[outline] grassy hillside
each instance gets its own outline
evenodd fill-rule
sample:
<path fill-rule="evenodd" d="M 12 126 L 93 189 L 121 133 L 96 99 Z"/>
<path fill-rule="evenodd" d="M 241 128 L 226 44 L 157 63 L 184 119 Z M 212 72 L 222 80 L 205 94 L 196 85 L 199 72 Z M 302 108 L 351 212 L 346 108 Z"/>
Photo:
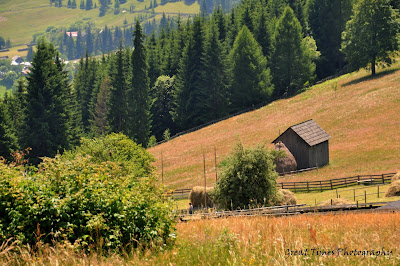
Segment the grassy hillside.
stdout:
<path fill-rule="evenodd" d="M 112 26 L 117 25 L 122 26 L 126 17 L 128 23 L 133 23 L 137 17 L 147 11 L 144 10 L 145 6 L 149 7 L 152 0 L 145 0 L 141 2 L 134 0 L 129 0 L 120 6 L 121 13 L 114 15 L 113 11 L 113 1 L 106 15 L 102 17 L 98 16 L 99 12 L 98 8 L 87 11 L 79 9 L 80 0 L 76 1 L 79 8 L 74 9 L 66 8 L 67 0 L 63 0 L 63 7 L 59 8 L 54 6 L 50 7 L 48 0 L 0 0 L 0 36 L 6 39 L 10 38 L 13 45 L 20 45 L 32 41 L 32 34 L 39 32 L 44 32 L 48 26 L 68 26 L 74 22 L 83 19 L 94 22 L 97 27 L 104 27 L 104 25 Z M 165 12 L 167 16 L 173 16 L 179 13 L 184 14 L 195 14 L 199 12 L 199 6 L 197 2 L 188 7 L 182 2 L 177 2 L 175 3 L 169 3 L 164 6 L 160 6 L 155 9 L 155 12 Z M 132 3 L 135 7 L 135 12 L 130 14 L 129 10 Z M 99 8 L 98 1 L 93 1 L 93 6 L 95 2 Z M 127 12 L 123 13 L 124 8 Z"/>
<path fill-rule="evenodd" d="M 216 147 L 218 163 L 222 161 L 229 153 L 237 141 L 241 140 L 246 147 L 264 143 L 272 149 L 271 141 L 290 126 L 312 118 L 333 137 L 330 141 L 330 164 L 318 170 L 289 177 L 282 178 L 278 181 L 311 180 L 336 178 L 360 174 L 367 174 L 396 171 L 400 169 L 400 92 L 399 88 L 400 80 L 400 63 L 379 72 L 374 78 L 365 70 L 345 75 L 333 80 L 311 87 L 306 91 L 294 97 L 274 102 L 257 110 L 234 117 L 189 134 L 184 135 L 158 146 L 151 148 L 150 152 L 156 157 L 155 165 L 161 173 L 161 152 L 163 153 L 164 175 L 164 183 L 170 188 L 189 188 L 195 185 L 204 185 L 203 170 L 203 151 L 206 158 L 207 186 L 215 183 L 214 158 L 214 146 Z"/>

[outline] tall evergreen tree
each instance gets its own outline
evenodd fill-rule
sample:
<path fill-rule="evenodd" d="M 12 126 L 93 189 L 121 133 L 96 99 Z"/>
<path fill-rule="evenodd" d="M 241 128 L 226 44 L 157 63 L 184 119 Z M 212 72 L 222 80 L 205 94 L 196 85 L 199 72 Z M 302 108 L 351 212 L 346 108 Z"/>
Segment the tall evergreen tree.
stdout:
<path fill-rule="evenodd" d="M 346 30 L 343 35 L 342 49 L 351 66 L 355 68 L 365 67 L 369 64 L 371 68 L 372 75 L 375 75 L 375 66 L 377 62 L 382 61 L 387 63 L 391 63 L 390 54 L 399 48 L 398 34 L 400 29 L 400 25 L 398 15 L 393 9 L 388 0 L 362 0 L 355 6 L 354 15 L 351 20 L 346 23 Z"/>
<path fill-rule="evenodd" d="M 292 9 L 288 6 L 287 6 L 277 24 L 273 42 L 273 49 L 271 57 L 271 67 L 276 96 L 281 96 L 286 93 L 291 95 L 300 89 L 307 81 L 311 81 L 313 77 L 315 69 L 315 65 L 312 60 L 313 59 L 310 44 L 311 39 L 307 38 L 303 42 L 301 26 Z"/>
<path fill-rule="evenodd" d="M 27 106 L 25 110 L 25 120 L 24 147 L 31 147 L 32 149 L 29 155 L 32 163 L 39 163 L 39 157 L 46 156 L 54 156 L 58 151 L 62 152 L 64 148 L 68 148 L 68 135 L 67 124 L 68 120 L 67 113 L 67 93 L 68 89 L 64 81 L 65 76 L 60 69 L 61 64 L 54 46 L 41 38 L 38 43 L 36 52 L 32 62 L 31 72 L 28 76 L 27 97 Z"/>
<path fill-rule="evenodd" d="M 82 34 L 80 29 L 79 29 L 77 34 L 76 45 L 76 51 L 75 58 L 81 58 L 79 57 L 83 56 L 82 43 Z"/>
<path fill-rule="evenodd" d="M 232 61 L 231 98 L 232 108 L 234 111 L 238 111 L 266 101 L 273 91 L 273 87 L 271 84 L 271 78 L 269 69 L 267 69 L 267 59 L 263 56 L 261 48 L 247 27 L 244 25 L 240 31 L 235 41 L 232 49 L 230 55 Z"/>
<path fill-rule="evenodd" d="M 321 53 L 321 55 L 317 63 L 316 73 L 320 79 L 333 74 L 338 71 L 344 66 L 345 60 L 344 54 L 340 51 L 341 45 L 341 35 L 345 28 L 345 24 L 350 18 L 352 11 L 354 0 L 308 0 L 308 23 L 310 27 L 311 33 L 315 40 L 318 48 Z"/>
<path fill-rule="evenodd" d="M 127 81 L 125 76 L 124 63 L 124 53 L 123 48 L 121 43 L 119 49 L 113 59 L 111 64 L 110 73 L 110 92 L 108 104 L 107 121 L 110 132 L 121 132 L 127 135 L 127 126 L 128 128 L 127 119 L 128 112 L 127 109 Z"/>
<path fill-rule="evenodd" d="M 197 126 L 202 124 L 205 122 L 201 117 L 204 112 L 205 104 L 204 106 L 206 96 L 201 88 L 203 65 L 202 60 L 204 45 L 204 35 L 203 31 L 202 18 L 197 16 L 194 19 L 193 25 L 190 29 L 187 43 L 183 51 L 180 68 L 177 76 L 176 87 L 176 108 L 174 112 L 174 121 L 179 125 L 180 129 L 185 129 Z"/>
<path fill-rule="evenodd" d="M 148 67 L 146 57 L 147 53 L 144 44 L 144 35 L 139 21 L 137 20 L 133 36 L 134 49 L 132 55 L 132 80 L 129 100 L 130 108 L 130 136 L 138 143 L 147 146 L 150 133 L 151 122 L 150 107 L 149 86 Z"/>
<path fill-rule="evenodd" d="M 269 57 L 271 46 L 271 36 L 267 22 L 267 19 L 266 12 L 263 7 L 259 16 L 259 18 L 258 25 L 255 36 L 257 41 L 260 45 L 262 49 L 264 56 Z"/>
<path fill-rule="evenodd" d="M 90 25 L 89 25 L 86 31 L 87 31 L 86 38 L 86 48 L 90 56 L 93 52 L 93 47 L 94 49 L 93 43 L 93 39 L 91 31 L 91 29 Z"/>
<path fill-rule="evenodd" d="M 93 4 L 92 0 L 86 0 L 86 10 L 91 10 L 93 5 Z"/>
<path fill-rule="evenodd" d="M 228 114 L 229 94 L 228 95 L 229 75 L 227 53 L 222 44 L 219 38 L 219 32 L 216 23 L 211 23 L 208 29 L 207 37 L 205 43 L 202 61 L 204 65 L 204 69 L 202 73 L 202 88 L 206 96 L 205 103 L 205 111 L 202 115 L 204 121 L 210 121 L 224 116 Z"/>
<path fill-rule="evenodd" d="M 6 110 L 6 107 L 4 103 L 0 102 L 0 157 L 2 157 L 6 159 L 11 159 L 11 153 L 12 151 L 17 149 L 17 139 L 15 135 L 13 133 L 12 127 L 10 119 Z"/>
<path fill-rule="evenodd" d="M 102 81 L 100 86 L 99 91 L 96 97 L 96 101 L 94 109 L 93 121 L 93 125 L 92 129 L 95 136 L 99 136 L 103 135 L 107 133 L 107 120 L 108 102 L 107 102 L 109 95 L 110 82 L 110 78 L 106 75 L 105 77 Z"/>

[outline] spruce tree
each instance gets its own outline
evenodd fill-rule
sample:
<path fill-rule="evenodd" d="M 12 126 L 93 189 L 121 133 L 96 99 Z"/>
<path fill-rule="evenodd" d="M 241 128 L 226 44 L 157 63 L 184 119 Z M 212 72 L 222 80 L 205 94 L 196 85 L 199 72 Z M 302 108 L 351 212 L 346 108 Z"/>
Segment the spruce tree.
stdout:
<path fill-rule="evenodd" d="M 288 5 L 284 11 L 281 18 L 278 20 L 273 41 L 273 49 L 271 57 L 271 69 L 273 77 L 273 81 L 275 86 L 275 96 L 281 96 L 285 94 L 292 95 L 298 91 L 308 81 L 312 81 L 315 69 L 315 65 L 312 60 L 313 58 L 309 41 L 312 40 L 308 38 L 303 40 L 301 26 L 292 9 Z"/>
<path fill-rule="evenodd" d="M 129 134 L 137 143 L 141 144 L 145 147 L 148 143 L 150 132 L 151 122 L 150 107 L 149 86 L 148 67 L 146 57 L 147 53 L 144 44 L 144 35 L 139 21 L 137 21 L 135 27 L 133 37 L 134 49 L 132 53 L 132 74 L 131 89 L 129 94 L 130 126 Z"/>
<path fill-rule="evenodd" d="M 93 39 L 91 31 L 91 27 L 89 26 L 86 31 L 87 31 L 86 38 L 86 48 L 90 56 L 93 52 Z"/>
<path fill-rule="evenodd" d="M 228 115 L 229 93 L 228 95 L 229 75 L 227 54 L 219 38 L 219 32 L 216 23 L 211 23 L 208 29 L 207 37 L 205 41 L 204 50 L 202 61 L 204 65 L 204 69 L 202 73 L 202 84 L 201 88 L 206 96 L 205 103 L 205 112 L 201 115 L 203 121 L 210 121 Z"/>
<path fill-rule="evenodd" d="M 174 111 L 174 121 L 179 125 L 180 129 L 188 129 L 203 124 L 205 121 L 201 119 L 205 109 L 205 102 L 206 96 L 201 87 L 202 79 L 203 63 L 202 61 L 204 45 L 204 37 L 202 19 L 198 16 L 194 18 L 193 26 L 190 27 L 187 43 L 184 48 L 181 60 L 180 67 L 177 77 L 176 86 L 176 94 L 175 98 L 176 104 L 176 108 Z"/>
<path fill-rule="evenodd" d="M 233 111 L 239 111 L 257 104 L 267 101 L 273 90 L 273 86 L 271 84 L 271 78 L 269 69 L 267 69 L 267 59 L 263 56 L 261 48 L 247 27 L 244 25 L 240 31 L 234 43 L 230 56 L 232 62 L 231 99 L 232 107 Z"/>
<path fill-rule="evenodd" d="M 93 4 L 92 0 L 86 0 L 86 10 L 91 10 L 93 5 Z"/>
<path fill-rule="evenodd" d="M 345 62 L 344 54 L 340 51 L 341 45 L 341 35 L 345 28 L 345 24 L 351 17 L 354 0 L 308 0 L 308 23 L 310 27 L 310 31 L 316 42 L 318 49 L 322 54 L 316 63 L 317 64 L 316 71 L 319 78 L 323 78 L 334 74 L 344 66 Z"/>
<path fill-rule="evenodd" d="M 118 133 L 121 132 L 127 134 L 127 130 L 128 124 L 127 117 L 128 113 L 127 106 L 127 83 L 125 75 L 124 64 L 124 53 L 123 48 L 121 43 L 119 49 L 112 60 L 112 64 L 110 68 L 110 92 L 108 104 L 107 120 L 109 131 Z"/>
<path fill-rule="evenodd" d="M 61 152 L 68 147 L 68 134 L 67 125 L 68 121 L 67 110 L 67 97 L 68 89 L 65 82 L 65 76 L 61 69 L 62 64 L 53 45 L 42 39 L 40 39 L 37 46 L 37 51 L 34 56 L 32 63 L 31 71 L 27 79 L 28 79 L 25 115 L 25 129 L 23 143 L 25 148 L 30 146 L 32 149 L 29 155 L 32 163 L 39 163 L 39 157 L 46 156 L 54 156 L 58 151 Z"/>
<path fill-rule="evenodd" d="M 2 157 L 6 159 L 11 159 L 11 153 L 12 151 L 17 149 L 17 139 L 13 132 L 10 119 L 6 110 L 6 107 L 4 103 L 0 102 L 0 157 Z"/>

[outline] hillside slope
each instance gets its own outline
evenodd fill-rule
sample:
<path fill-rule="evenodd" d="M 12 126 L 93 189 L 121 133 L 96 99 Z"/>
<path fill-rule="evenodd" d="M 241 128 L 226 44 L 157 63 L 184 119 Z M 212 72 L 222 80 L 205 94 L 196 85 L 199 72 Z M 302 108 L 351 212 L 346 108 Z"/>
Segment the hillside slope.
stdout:
<path fill-rule="evenodd" d="M 5 39 L 10 38 L 13 45 L 22 45 L 32 40 L 32 34 L 45 31 L 50 26 L 60 27 L 62 26 L 67 27 L 73 23 L 81 20 L 93 22 L 97 27 L 102 28 L 106 25 L 110 27 L 118 25 L 122 26 L 125 18 L 129 24 L 133 24 L 140 15 L 149 14 L 150 11 L 143 10 L 150 5 L 151 0 L 145 0 L 141 1 L 133 0 L 128 0 L 120 6 L 121 13 L 115 15 L 113 12 L 113 5 L 111 5 L 105 16 L 99 18 L 99 8 L 93 9 L 89 11 L 79 9 L 80 0 L 76 0 L 78 7 L 77 9 L 66 8 L 67 0 L 63 0 L 63 7 L 58 7 L 50 6 L 48 0 L 0 0 L 0 35 Z M 160 19 L 164 11 L 167 16 L 177 16 L 179 13 L 184 17 L 191 14 L 198 14 L 200 9 L 198 2 L 186 6 L 183 2 L 176 2 L 170 3 L 164 6 L 160 6 L 155 10 L 156 20 Z M 129 10 L 131 5 L 135 5 L 135 12 L 130 14 Z M 0 53 L 0 56 L 10 55 L 10 57 L 16 54 Z M 96 3 L 99 7 L 98 1 L 94 0 L 92 4 Z M 127 9 L 127 13 L 122 11 Z"/>
<path fill-rule="evenodd" d="M 231 118 L 189 134 L 184 135 L 148 150 L 156 157 L 155 165 L 161 177 L 161 151 L 163 155 L 164 182 L 170 189 L 183 188 L 190 188 L 196 185 L 204 185 L 203 168 L 203 151 L 206 158 L 207 186 L 215 183 L 214 156 L 214 145 L 216 149 L 218 164 L 227 156 L 239 139 L 246 146 L 253 146 L 259 144 L 266 143 L 268 148 L 272 148 L 271 141 L 290 126 L 312 118 L 333 137 L 330 141 L 330 164 L 318 170 L 280 179 L 285 181 L 294 180 L 311 180 L 336 178 L 360 174 L 367 174 L 396 171 L 400 169 L 400 63 L 392 67 L 381 71 L 373 79 L 366 70 L 345 75 L 310 88 L 306 91 L 294 97 L 274 102 L 257 110 L 237 116 Z"/>

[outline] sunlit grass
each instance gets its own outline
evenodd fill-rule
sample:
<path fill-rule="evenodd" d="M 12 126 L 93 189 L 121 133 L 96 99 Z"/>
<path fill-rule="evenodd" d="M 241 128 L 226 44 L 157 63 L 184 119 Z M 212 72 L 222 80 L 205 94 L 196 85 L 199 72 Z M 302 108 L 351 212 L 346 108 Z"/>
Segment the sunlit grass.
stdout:
<path fill-rule="evenodd" d="M 38 252 L 33 252 L 32 248 L 23 247 L 19 248 L 11 246 L 11 250 L 6 250 L 7 245 L 0 250 L 0 263 L 15 264 L 42 264 L 95 265 L 99 264 L 108 265 L 124 264 L 143 265 L 313 265 L 398 265 L 400 261 L 400 249 L 398 244 L 400 240 L 400 213 L 340 213 L 323 215 L 302 215 L 287 217 L 270 218 L 264 217 L 244 217 L 209 220 L 200 220 L 177 224 L 177 237 L 175 246 L 161 250 L 150 249 L 150 250 L 104 254 L 100 252 L 93 252 L 89 254 L 75 251 L 71 248 L 61 246 L 54 248 L 39 247 Z M 389 256 L 379 256 L 360 253 L 356 255 L 345 254 L 344 251 L 382 251 L 382 248 Z M 307 255 L 290 255 L 290 251 L 303 251 L 307 250 Z M 321 254 L 321 252 L 334 251 L 333 255 Z"/>

